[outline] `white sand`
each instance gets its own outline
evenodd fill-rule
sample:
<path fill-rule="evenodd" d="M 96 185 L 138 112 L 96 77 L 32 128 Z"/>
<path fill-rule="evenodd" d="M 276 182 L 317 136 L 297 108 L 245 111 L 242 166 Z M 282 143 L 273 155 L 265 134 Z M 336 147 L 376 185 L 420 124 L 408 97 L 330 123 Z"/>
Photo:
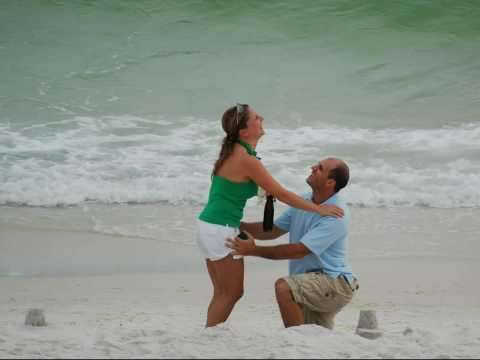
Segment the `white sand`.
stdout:
<path fill-rule="evenodd" d="M 212 329 L 203 329 L 206 307 L 210 294 L 208 279 L 202 274 L 148 274 L 71 278 L 16 279 L 0 278 L 2 293 L 0 307 L 0 357 L 53 357 L 57 358 L 86 357 L 138 357 L 169 358 L 173 357 L 248 358 L 337 358 L 341 358 L 469 357 L 477 357 L 480 353 L 480 307 L 457 305 L 440 301 L 438 296 L 427 294 L 417 295 L 424 302 L 434 298 L 435 305 L 402 305 L 380 299 L 374 299 L 362 294 L 337 317 L 337 328 L 333 331 L 310 325 L 287 329 L 282 327 L 271 287 L 264 286 L 272 283 L 276 275 L 268 272 L 257 271 L 248 277 L 246 293 L 227 323 Z M 360 309 L 376 308 L 379 324 L 385 335 L 379 340 L 366 340 L 354 334 Z M 44 329 L 25 326 L 23 322 L 27 309 L 34 306 L 44 308 L 48 324 Z M 409 335 L 402 335 L 407 326 L 414 331 Z M 391 287 L 390 291 L 400 296 L 402 291 Z M 365 292 L 376 291 L 372 289 L 361 290 Z"/>
<path fill-rule="evenodd" d="M 377 210 L 358 210 L 352 246 L 352 265 L 360 280 L 361 288 L 354 301 L 337 316 L 337 326 L 333 332 L 310 324 L 284 330 L 274 297 L 273 284 L 277 278 L 286 274 L 286 263 L 251 258 L 247 260 L 245 295 L 234 310 L 228 322 L 214 328 L 204 329 L 206 310 L 211 294 L 211 285 L 196 247 L 183 244 L 161 244 L 125 237 L 121 238 L 92 233 L 16 228 L 3 225 L 0 234 L 0 265 L 28 260 L 34 266 L 44 266 L 47 272 L 64 270 L 69 262 L 78 273 L 86 271 L 81 266 L 82 261 L 92 267 L 100 260 L 106 265 L 95 270 L 118 270 L 114 275 L 86 276 L 0 277 L 0 358 L 127 358 L 352 358 L 475 358 L 480 356 L 480 292 L 476 284 L 480 268 L 477 250 L 472 240 L 478 233 L 478 224 L 459 228 L 460 237 L 452 231 L 445 234 L 441 223 L 434 227 L 438 213 L 408 216 L 408 210 L 394 215 L 403 224 L 402 231 L 382 230 L 389 221 L 386 215 L 379 221 Z M 384 336 L 377 340 L 366 340 L 354 334 L 361 309 L 375 309 Z M 44 308 L 47 324 L 44 329 L 24 326 L 25 314 L 32 307 Z M 362 218 L 376 220 L 370 225 L 375 231 L 362 231 Z M 384 248 L 396 252 L 397 256 L 375 255 L 381 244 Z M 145 259 L 147 272 L 132 274 L 141 259 Z M 431 226 L 412 231 L 418 221 L 427 222 L 430 217 Z M 415 242 L 419 243 L 419 255 L 411 257 L 410 248 Z M 437 239 L 439 244 L 429 248 L 420 244 Z M 155 270 L 152 264 L 155 259 L 166 264 Z M 444 250 L 428 255 L 431 248 Z M 403 335 L 405 328 L 413 329 L 412 333 Z M 46 267 L 57 259 L 56 267 Z M 412 227 L 405 231 L 406 224 Z"/>

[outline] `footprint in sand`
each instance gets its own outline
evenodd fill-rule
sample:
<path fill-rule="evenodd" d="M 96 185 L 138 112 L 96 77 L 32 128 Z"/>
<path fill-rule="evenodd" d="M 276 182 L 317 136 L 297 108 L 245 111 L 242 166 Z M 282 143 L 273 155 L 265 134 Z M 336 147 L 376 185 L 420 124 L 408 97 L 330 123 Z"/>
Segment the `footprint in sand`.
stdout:
<path fill-rule="evenodd" d="M 163 330 L 154 330 L 150 332 L 152 333 L 152 335 L 156 337 L 158 336 L 162 336 L 166 334 L 167 332 Z"/>

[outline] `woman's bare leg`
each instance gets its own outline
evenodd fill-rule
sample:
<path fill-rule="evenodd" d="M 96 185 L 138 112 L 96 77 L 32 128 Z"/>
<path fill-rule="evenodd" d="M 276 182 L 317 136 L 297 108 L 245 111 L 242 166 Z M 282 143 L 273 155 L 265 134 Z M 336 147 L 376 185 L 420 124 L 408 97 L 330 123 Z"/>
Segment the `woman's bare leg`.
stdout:
<path fill-rule="evenodd" d="M 243 259 L 236 260 L 230 255 L 218 261 L 206 260 L 207 268 L 213 285 L 214 293 L 208 308 L 206 327 L 214 326 L 227 320 L 235 304 L 243 295 L 244 269 L 244 263 Z"/>

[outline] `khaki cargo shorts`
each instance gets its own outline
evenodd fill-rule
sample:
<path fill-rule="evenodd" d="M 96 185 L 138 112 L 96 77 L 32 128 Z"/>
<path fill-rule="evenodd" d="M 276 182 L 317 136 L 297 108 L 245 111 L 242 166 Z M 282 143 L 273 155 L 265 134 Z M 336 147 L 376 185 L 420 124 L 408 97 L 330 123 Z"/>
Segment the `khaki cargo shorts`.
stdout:
<path fill-rule="evenodd" d="M 333 330 L 334 325 L 334 317 L 341 309 L 351 301 L 355 292 L 359 289 L 358 282 L 355 277 L 351 285 L 344 277 L 340 276 L 335 279 L 322 272 L 312 272 L 283 278 L 288 284 L 293 295 L 294 301 L 302 306 L 306 324 L 316 324 Z"/>

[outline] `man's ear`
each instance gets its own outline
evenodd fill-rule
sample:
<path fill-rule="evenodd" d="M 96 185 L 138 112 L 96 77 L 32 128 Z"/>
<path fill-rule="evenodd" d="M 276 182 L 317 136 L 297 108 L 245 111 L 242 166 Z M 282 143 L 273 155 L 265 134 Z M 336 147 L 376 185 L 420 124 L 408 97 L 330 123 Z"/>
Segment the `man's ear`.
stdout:
<path fill-rule="evenodd" d="M 327 186 L 333 189 L 334 189 L 336 185 L 336 181 L 333 179 L 328 179 L 326 183 Z"/>

